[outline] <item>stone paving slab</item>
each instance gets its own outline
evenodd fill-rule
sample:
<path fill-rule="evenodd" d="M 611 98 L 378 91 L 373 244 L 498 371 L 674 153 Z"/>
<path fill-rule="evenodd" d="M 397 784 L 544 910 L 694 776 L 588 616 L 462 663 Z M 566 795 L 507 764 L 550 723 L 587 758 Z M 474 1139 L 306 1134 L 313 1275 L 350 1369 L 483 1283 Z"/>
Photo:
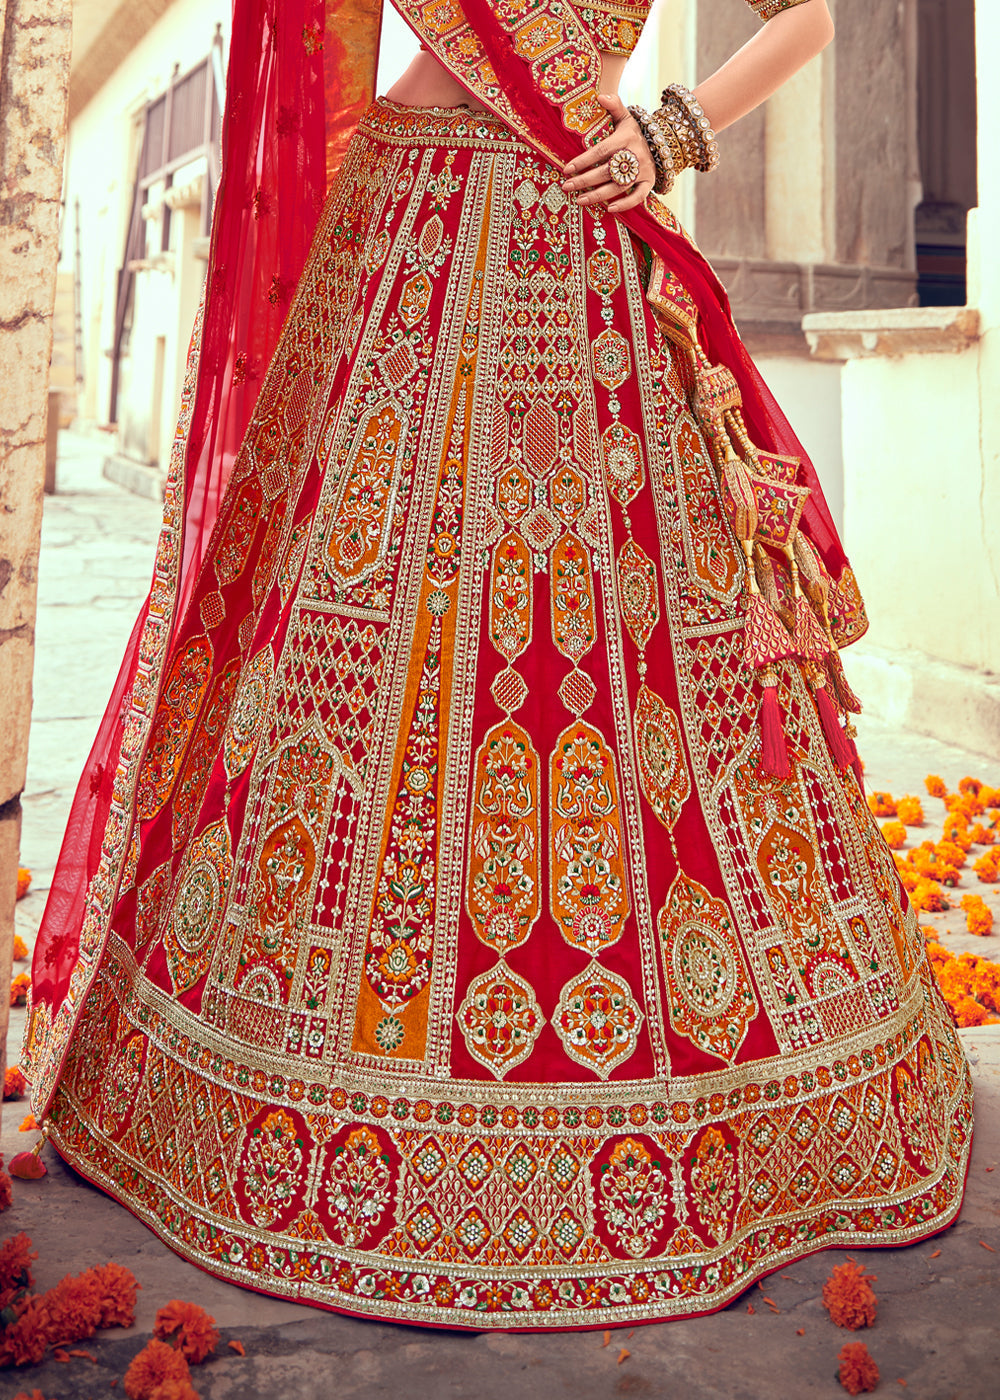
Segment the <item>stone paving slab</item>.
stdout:
<path fill-rule="evenodd" d="M 47 1151 L 49 1174 L 41 1183 L 14 1182 L 15 1203 L 0 1223 L 0 1236 L 25 1229 L 39 1251 L 36 1288 L 113 1257 L 133 1270 L 142 1286 L 135 1329 L 105 1332 L 83 1345 L 98 1358 L 0 1373 L 0 1400 L 39 1388 L 47 1400 L 83 1400 L 122 1395 L 121 1375 L 150 1334 L 156 1309 L 174 1298 L 197 1302 L 215 1316 L 224 1334 L 219 1356 L 193 1371 L 194 1386 L 205 1400 L 381 1400 L 466 1400 L 528 1400 L 571 1395 L 577 1400 L 621 1396 L 688 1400 L 837 1399 L 845 1394 L 836 1379 L 837 1353 L 846 1340 L 864 1340 L 883 1372 L 879 1392 L 913 1400 L 989 1400 L 1000 1395 L 1000 1334 L 997 1327 L 1000 1271 L 1000 1025 L 962 1032 L 976 1083 L 977 1128 L 965 1208 L 957 1225 L 933 1240 L 901 1250 L 869 1251 L 857 1255 L 878 1278 L 879 1315 L 874 1329 L 851 1335 L 832 1326 L 820 1301 L 822 1285 L 843 1252 L 823 1252 L 790 1265 L 713 1317 L 612 1331 L 607 1347 L 602 1333 L 470 1334 L 378 1324 L 251 1294 L 209 1276 L 174 1255 L 143 1225 Z M 18 929 L 29 943 L 37 927 L 72 793 L 150 575 L 160 510 L 101 480 L 101 444 L 63 434 L 58 495 L 47 501 L 42 547 L 36 690 L 21 857 L 36 875 L 31 894 L 18 905 Z M 967 773 L 1000 785 L 1000 764 L 973 753 L 863 721 L 860 739 L 869 786 L 924 796 L 923 777 L 933 771 L 953 786 Z M 997 957 L 1000 936 L 979 940 L 961 932 L 962 915 L 953 910 L 940 919 L 949 948 Z M 8 1157 L 33 1140 L 17 1133 L 26 1104 L 5 1104 L 0 1147 Z M 14 1012 L 9 1043 L 10 1063 L 17 1061 L 24 1015 Z M 972 878 L 964 882 L 1000 910 L 996 894 Z M 244 1343 L 245 1358 L 225 1346 L 231 1337 Z M 929 821 L 944 815 L 926 800 Z"/>

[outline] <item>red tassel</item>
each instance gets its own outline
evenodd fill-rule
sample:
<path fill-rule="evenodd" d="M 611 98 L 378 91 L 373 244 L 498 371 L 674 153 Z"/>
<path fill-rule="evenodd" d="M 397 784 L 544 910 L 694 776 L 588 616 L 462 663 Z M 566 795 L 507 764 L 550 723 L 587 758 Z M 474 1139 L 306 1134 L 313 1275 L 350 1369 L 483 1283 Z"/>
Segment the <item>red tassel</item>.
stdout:
<path fill-rule="evenodd" d="M 857 753 L 841 725 L 832 701 L 824 685 L 818 685 L 813 689 L 822 726 L 830 752 L 838 769 L 843 771 L 857 759 Z"/>
<path fill-rule="evenodd" d="M 773 685 L 764 687 L 760 713 L 761 749 L 761 760 L 760 769 L 762 773 L 781 779 L 791 777 L 791 772 L 786 741 L 777 696 L 777 688 Z"/>

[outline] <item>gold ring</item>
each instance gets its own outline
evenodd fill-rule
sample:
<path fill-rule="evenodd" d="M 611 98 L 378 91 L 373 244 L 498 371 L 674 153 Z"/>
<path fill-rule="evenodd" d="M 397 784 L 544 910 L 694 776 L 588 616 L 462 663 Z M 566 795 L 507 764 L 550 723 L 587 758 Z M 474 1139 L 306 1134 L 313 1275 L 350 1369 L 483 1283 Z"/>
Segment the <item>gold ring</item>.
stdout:
<path fill-rule="evenodd" d="M 640 171 L 640 164 L 638 156 L 626 147 L 614 152 L 609 161 L 609 172 L 614 183 L 621 187 L 631 186 L 637 181 Z"/>

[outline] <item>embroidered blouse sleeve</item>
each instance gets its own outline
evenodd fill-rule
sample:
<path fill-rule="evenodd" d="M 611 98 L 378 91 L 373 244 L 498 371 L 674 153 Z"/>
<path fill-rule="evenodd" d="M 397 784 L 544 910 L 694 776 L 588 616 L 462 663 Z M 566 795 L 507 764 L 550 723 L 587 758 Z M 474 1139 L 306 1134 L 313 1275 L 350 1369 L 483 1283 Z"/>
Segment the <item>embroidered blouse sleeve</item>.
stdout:
<path fill-rule="evenodd" d="M 748 5 L 764 21 L 770 20 L 778 14 L 806 2 L 806 0 L 747 0 Z"/>

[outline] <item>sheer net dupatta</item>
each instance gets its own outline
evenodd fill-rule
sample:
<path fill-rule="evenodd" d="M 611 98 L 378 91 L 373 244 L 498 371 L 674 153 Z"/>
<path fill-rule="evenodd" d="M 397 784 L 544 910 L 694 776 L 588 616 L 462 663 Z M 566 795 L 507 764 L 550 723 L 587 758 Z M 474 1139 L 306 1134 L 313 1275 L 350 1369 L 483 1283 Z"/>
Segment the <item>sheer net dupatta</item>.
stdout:
<path fill-rule="evenodd" d="M 188 357 L 188 370 L 171 461 L 151 592 L 140 613 L 74 800 L 34 954 L 32 1000 L 24 1058 L 34 1071 L 36 1111 L 45 1111 L 76 1010 L 100 958 L 108 911 L 112 908 L 125 863 L 113 854 L 135 843 L 122 839 L 122 824 L 132 825 L 134 784 L 162 679 L 208 544 L 231 469 L 258 397 L 325 200 L 357 122 L 374 95 L 382 0 L 235 0 L 222 137 L 222 175 L 215 205 L 208 278 Z"/>

